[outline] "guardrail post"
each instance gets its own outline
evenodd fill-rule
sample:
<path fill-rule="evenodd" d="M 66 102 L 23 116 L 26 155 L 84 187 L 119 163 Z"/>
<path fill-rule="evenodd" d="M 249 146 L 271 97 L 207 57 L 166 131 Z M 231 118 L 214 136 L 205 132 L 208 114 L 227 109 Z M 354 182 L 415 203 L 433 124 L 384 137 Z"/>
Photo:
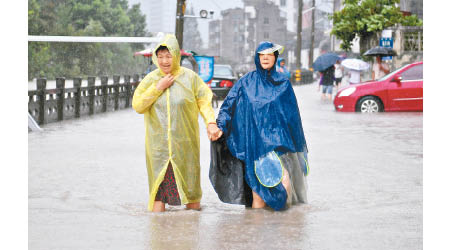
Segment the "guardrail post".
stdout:
<path fill-rule="evenodd" d="M 89 104 L 89 115 L 93 115 L 94 114 L 94 110 L 95 92 L 95 80 L 96 78 L 92 76 L 89 76 L 88 79 L 88 86 Z"/>
<path fill-rule="evenodd" d="M 124 76 L 125 90 L 125 108 L 126 108 L 130 106 L 131 92 L 131 85 L 130 80 L 131 76 L 130 75 L 126 75 Z"/>
<path fill-rule="evenodd" d="M 56 78 L 57 96 L 57 110 L 58 114 L 57 116 L 59 121 L 64 119 L 64 113 L 65 95 L 65 78 L 63 77 L 58 77 Z"/>
<path fill-rule="evenodd" d="M 77 77 L 73 79 L 73 86 L 76 90 L 75 95 L 75 117 L 78 118 L 80 117 L 81 101 L 81 78 Z"/>
<path fill-rule="evenodd" d="M 119 109 L 119 87 L 120 77 L 119 75 L 115 75 L 113 76 L 113 80 L 114 98 L 114 109 L 115 111 Z"/>
<path fill-rule="evenodd" d="M 44 78 L 40 78 L 42 79 L 37 79 L 37 94 L 39 101 L 39 111 L 38 124 L 40 125 L 46 123 L 46 112 L 45 108 L 46 100 L 46 88 L 47 80 Z"/>
<path fill-rule="evenodd" d="M 102 100 L 102 112 L 106 112 L 107 111 L 108 97 L 109 96 L 108 89 L 108 77 L 106 76 L 101 76 L 101 88 L 102 94 L 101 92 Z"/>

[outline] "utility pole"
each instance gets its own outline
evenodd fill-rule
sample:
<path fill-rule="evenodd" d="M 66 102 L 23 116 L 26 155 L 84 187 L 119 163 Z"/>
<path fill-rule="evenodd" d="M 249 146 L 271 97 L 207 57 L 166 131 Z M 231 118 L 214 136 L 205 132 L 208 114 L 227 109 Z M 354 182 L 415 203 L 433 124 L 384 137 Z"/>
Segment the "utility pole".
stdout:
<path fill-rule="evenodd" d="M 311 21 L 312 19 L 311 28 L 311 40 L 309 52 L 309 68 L 312 68 L 313 61 L 314 47 L 314 42 L 315 24 L 315 0 L 312 0 L 312 10 Z"/>
<path fill-rule="evenodd" d="M 301 68 L 301 53 L 302 37 L 301 32 L 302 34 L 302 22 L 303 12 L 302 14 L 303 8 L 303 0 L 298 0 L 298 11 L 297 30 L 297 37 L 296 56 L 296 66 L 297 70 L 300 70 Z"/>
<path fill-rule="evenodd" d="M 180 49 L 182 49 L 183 45 L 183 34 L 184 20 L 185 6 L 186 8 L 185 0 L 177 0 L 176 22 L 176 29 L 175 34 L 179 44 Z"/>
<path fill-rule="evenodd" d="M 331 35 L 331 49 L 334 53 L 335 49 L 336 39 L 334 35 Z M 333 15 L 336 11 L 337 5 L 337 0 L 333 0 Z"/>

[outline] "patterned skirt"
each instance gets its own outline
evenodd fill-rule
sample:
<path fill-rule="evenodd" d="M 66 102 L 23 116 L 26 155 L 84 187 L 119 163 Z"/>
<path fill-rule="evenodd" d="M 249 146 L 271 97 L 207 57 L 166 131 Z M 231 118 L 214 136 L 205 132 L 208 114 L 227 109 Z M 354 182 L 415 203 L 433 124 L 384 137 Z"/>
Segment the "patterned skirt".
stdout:
<path fill-rule="evenodd" d="M 169 165 L 165 174 L 164 179 L 160 185 L 157 193 L 155 199 L 155 201 L 162 201 L 163 203 L 167 203 L 170 205 L 181 205 L 181 202 L 177 187 L 175 178 L 173 170 L 171 163 L 169 163 Z"/>

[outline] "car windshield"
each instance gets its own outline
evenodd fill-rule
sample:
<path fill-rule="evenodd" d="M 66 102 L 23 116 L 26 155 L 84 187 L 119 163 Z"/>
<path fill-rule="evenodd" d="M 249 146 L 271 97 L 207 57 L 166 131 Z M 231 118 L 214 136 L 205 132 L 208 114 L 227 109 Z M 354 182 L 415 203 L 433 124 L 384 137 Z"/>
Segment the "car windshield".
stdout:
<path fill-rule="evenodd" d="M 401 67 L 398 69 L 386 75 L 379 79 L 376 79 L 376 81 L 383 81 L 398 73 L 401 70 L 409 65 L 408 63 L 407 65 L 405 65 L 402 67 Z"/>
<path fill-rule="evenodd" d="M 233 74 L 231 68 L 229 66 L 221 65 L 215 65 L 214 68 L 214 76 L 217 77 L 233 77 Z"/>

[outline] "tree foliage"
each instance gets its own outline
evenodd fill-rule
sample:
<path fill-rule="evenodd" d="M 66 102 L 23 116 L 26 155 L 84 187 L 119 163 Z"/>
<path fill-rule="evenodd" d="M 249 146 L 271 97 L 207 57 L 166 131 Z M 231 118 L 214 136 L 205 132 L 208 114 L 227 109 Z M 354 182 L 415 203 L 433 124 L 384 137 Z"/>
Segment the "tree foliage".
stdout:
<path fill-rule="evenodd" d="M 145 16 L 141 12 L 139 4 L 128 7 L 128 0 L 28 0 L 28 35 L 82 36 L 121 36 L 140 37 L 148 35 L 146 29 Z M 145 68 L 145 60 L 141 58 L 134 58 L 133 53 L 137 50 L 143 49 L 143 44 L 109 43 L 68 43 L 28 42 L 28 78 L 44 77 L 51 79 L 60 76 L 68 78 L 78 76 L 124 74 L 130 74 L 143 72 Z"/>
<path fill-rule="evenodd" d="M 397 5 L 401 0 L 344 0 L 344 8 L 340 11 L 336 12 L 332 15 L 333 27 L 331 34 L 335 35 L 342 41 L 341 48 L 347 51 L 351 49 L 352 42 L 356 36 L 363 38 L 369 37 L 375 33 L 389 27 L 399 24 L 406 26 L 422 26 L 423 22 L 416 15 L 406 16 L 405 18 Z"/>

